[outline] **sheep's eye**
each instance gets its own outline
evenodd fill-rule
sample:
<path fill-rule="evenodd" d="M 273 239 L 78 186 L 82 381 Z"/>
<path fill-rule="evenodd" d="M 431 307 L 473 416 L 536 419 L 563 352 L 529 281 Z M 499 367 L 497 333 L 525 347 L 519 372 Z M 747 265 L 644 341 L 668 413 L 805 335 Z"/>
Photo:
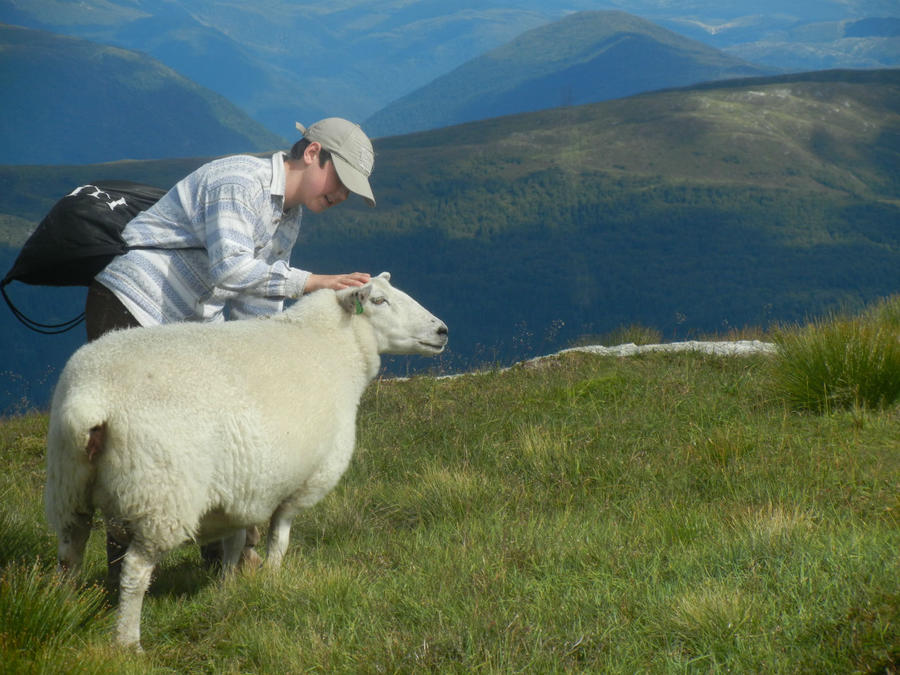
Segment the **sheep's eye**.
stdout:
<path fill-rule="evenodd" d="M 387 299 L 384 297 L 376 297 L 371 299 L 372 304 L 376 305 L 380 305 L 386 303 Z"/>

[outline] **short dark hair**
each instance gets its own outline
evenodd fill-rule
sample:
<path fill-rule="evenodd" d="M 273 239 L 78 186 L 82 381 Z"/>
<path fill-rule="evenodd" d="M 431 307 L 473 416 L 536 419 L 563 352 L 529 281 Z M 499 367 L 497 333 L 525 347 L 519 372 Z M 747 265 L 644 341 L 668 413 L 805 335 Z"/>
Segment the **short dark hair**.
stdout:
<path fill-rule="evenodd" d="M 289 154 L 289 158 L 294 160 L 301 159 L 306 149 L 312 141 L 305 137 L 303 137 L 294 144 L 291 149 Z M 327 162 L 332 160 L 330 151 L 322 148 L 319 154 L 319 161 L 320 167 L 324 168 Z"/>

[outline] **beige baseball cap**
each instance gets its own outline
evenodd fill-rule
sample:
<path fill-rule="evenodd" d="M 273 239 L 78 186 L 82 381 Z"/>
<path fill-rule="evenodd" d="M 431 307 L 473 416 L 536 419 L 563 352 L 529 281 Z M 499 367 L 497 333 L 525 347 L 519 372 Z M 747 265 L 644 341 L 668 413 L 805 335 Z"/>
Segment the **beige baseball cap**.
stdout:
<path fill-rule="evenodd" d="M 370 140 L 358 125 L 342 118 L 330 117 L 319 121 L 307 128 L 298 122 L 295 127 L 309 140 L 319 142 L 323 148 L 331 153 L 335 168 L 340 180 L 350 191 L 363 197 L 370 206 L 375 207 L 375 199 L 368 180 L 374 165 L 374 151 Z"/>

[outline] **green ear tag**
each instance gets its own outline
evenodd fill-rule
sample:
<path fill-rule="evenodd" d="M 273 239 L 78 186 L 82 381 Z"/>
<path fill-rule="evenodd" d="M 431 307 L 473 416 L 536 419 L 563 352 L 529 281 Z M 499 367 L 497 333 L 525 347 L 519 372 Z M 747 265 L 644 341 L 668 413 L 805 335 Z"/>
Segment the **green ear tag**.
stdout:
<path fill-rule="evenodd" d="M 362 314 L 364 310 L 364 309 L 361 303 L 357 298 L 355 301 L 355 313 L 358 314 Z"/>

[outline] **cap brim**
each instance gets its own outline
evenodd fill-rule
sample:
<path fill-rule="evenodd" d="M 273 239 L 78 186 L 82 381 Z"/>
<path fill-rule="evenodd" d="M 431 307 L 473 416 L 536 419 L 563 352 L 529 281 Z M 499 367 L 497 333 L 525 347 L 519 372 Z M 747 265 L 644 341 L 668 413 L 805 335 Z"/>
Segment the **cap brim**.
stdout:
<path fill-rule="evenodd" d="M 360 196 L 368 203 L 370 207 L 374 207 L 376 202 L 367 177 L 342 158 L 336 154 L 332 153 L 332 160 L 339 178 L 344 186 L 354 193 Z"/>

